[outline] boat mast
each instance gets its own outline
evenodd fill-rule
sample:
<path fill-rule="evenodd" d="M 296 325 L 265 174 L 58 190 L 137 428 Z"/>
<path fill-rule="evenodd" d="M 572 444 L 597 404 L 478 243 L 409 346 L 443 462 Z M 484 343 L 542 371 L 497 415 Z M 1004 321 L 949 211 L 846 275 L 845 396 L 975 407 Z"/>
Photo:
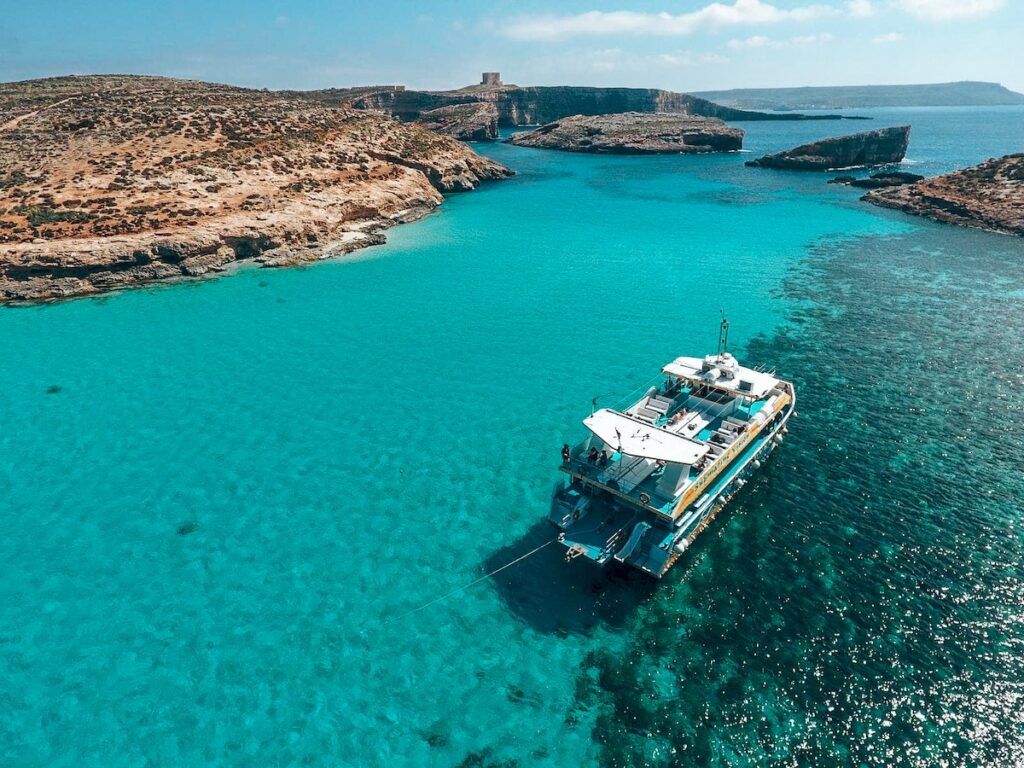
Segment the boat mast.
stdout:
<path fill-rule="evenodd" d="M 727 350 L 729 323 L 723 309 L 721 309 L 721 318 L 718 343 L 718 348 L 717 357 L 721 358 L 722 354 L 728 351 Z"/>

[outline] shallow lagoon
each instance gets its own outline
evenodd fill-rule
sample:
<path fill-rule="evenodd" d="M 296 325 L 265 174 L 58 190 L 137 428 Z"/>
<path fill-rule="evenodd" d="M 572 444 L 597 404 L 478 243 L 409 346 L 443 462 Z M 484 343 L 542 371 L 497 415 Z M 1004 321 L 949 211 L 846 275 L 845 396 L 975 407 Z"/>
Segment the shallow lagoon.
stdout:
<path fill-rule="evenodd" d="M 436 216 L 392 231 L 389 244 L 353 259 L 282 271 L 248 270 L 221 280 L 161 287 L 51 306 L 0 310 L 0 481 L 7 511 L 0 519 L 0 758 L 12 765 L 210 764 L 472 765 L 861 763 L 931 765 L 943 754 L 958 762 L 1012 765 L 1024 748 L 1022 535 L 1024 245 L 1017 240 L 946 227 L 863 206 L 854 190 L 825 185 L 822 176 L 742 168 L 744 156 L 629 158 L 577 156 L 496 145 L 481 149 L 520 172 L 515 179 L 451 198 Z M 799 383 L 800 417 L 766 471 L 660 585 L 565 566 L 555 545 L 447 600 L 409 612 L 551 540 L 543 520 L 563 438 L 576 437 L 593 396 L 617 397 L 646 382 L 670 357 L 714 344 L 719 307 L 727 308 L 740 358 L 776 366 Z M 873 123 L 843 123 L 840 130 L 912 122 L 911 166 L 929 174 L 1021 148 L 1021 109 L 877 111 Z M 748 124 L 747 147 L 761 153 L 838 131 L 836 123 Z"/>

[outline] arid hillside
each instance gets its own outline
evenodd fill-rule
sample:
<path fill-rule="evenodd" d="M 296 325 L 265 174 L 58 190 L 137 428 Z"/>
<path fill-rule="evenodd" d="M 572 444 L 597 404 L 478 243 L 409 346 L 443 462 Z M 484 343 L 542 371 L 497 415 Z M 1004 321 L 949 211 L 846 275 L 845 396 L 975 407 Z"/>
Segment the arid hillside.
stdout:
<path fill-rule="evenodd" d="M 96 292 L 155 280 L 204 274 L 245 258 L 276 265 L 314 259 L 381 241 L 380 228 L 423 214 L 442 202 L 442 192 L 473 189 L 481 181 L 511 175 L 507 169 L 477 155 L 465 145 L 415 125 L 402 124 L 382 114 L 326 105 L 293 93 L 279 94 L 205 83 L 145 77 L 90 76 L 0 84 L 0 301 L 37 300 Z"/>

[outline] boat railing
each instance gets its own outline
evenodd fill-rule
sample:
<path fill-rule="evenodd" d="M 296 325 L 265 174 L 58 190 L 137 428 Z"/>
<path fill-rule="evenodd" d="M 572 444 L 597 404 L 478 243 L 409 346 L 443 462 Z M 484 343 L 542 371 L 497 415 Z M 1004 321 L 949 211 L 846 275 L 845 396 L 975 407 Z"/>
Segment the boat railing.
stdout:
<path fill-rule="evenodd" d="M 619 480 L 630 471 L 622 466 L 630 467 L 634 464 L 650 460 L 628 456 L 623 456 L 616 460 L 608 462 L 605 466 L 580 458 L 573 457 L 562 465 L 566 470 L 608 490 L 616 495 L 647 507 L 653 512 L 665 514 L 669 511 L 665 509 L 674 502 L 674 498 L 662 495 L 644 487 L 642 480 L 639 484 L 624 486 Z"/>
<path fill-rule="evenodd" d="M 637 386 L 627 394 L 609 394 L 593 398 L 592 404 L 594 408 L 606 408 L 620 412 L 625 412 L 637 403 L 641 401 L 649 394 L 655 394 L 675 400 L 679 399 L 681 394 L 689 395 L 693 390 L 692 386 L 680 384 L 672 394 L 668 394 L 665 389 L 665 374 L 660 373 L 649 380 Z"/>

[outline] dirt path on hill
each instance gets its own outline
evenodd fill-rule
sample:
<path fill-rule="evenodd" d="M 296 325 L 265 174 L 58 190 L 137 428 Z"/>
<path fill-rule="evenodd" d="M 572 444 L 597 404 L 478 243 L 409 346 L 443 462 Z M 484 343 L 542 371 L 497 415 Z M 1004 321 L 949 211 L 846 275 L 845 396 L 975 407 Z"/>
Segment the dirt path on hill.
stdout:
<path fill-rule="evenodd" d="M 23 114 L 8 121 L 0 125 L 0 133 L 16 126 L 25 120 L 35 116 L 44 111 L 60 105 L 78 97 L 79 93 L 50 104 L 34 111 Z"/>

